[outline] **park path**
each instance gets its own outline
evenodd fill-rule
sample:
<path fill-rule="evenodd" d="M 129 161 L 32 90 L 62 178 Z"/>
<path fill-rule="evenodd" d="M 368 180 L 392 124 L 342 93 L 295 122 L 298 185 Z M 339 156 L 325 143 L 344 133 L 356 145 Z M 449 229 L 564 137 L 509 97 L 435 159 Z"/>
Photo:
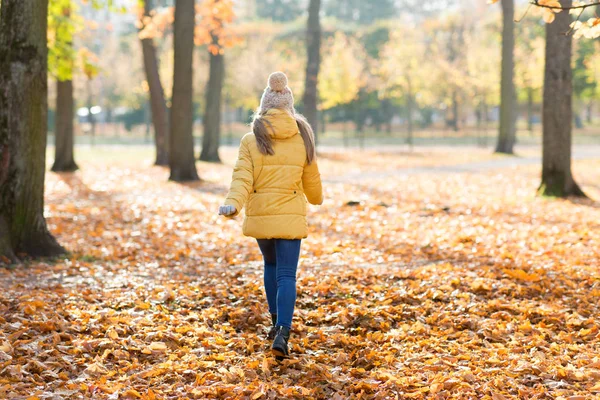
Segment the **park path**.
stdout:
<path fill-rule="evenodd" d="M 339 176 L 324 179 L 324 183 L 367 183 L 374 180 L 385 178 L 399 177 L 423 174 L 441 174 L 479 173 L 492 170 L 542 164 L 541 156 L 514 157 L 506 156 L 506 157 L 475 162 L 461 163 L 446 165 L 414 167 L 380 171 L 351 173 Z M 579 146 L 573 148 L 573 160 L 600 160 L 600 146 Z"/>

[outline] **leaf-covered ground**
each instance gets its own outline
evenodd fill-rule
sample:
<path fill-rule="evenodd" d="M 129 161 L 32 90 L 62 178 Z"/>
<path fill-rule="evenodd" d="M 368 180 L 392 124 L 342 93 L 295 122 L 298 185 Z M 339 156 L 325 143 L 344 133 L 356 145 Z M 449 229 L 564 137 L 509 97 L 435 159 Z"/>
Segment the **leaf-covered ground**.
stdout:
<path fill-rule="evenodd" d="M 540 174 L 537 165 L 459 173 L 444 167 L 407 174 L 389 173 L 403 168 L 498 160 L 486 151 L 442 150 L 407 153 L 326 153 L 321 159 L 327 199 L 323 207 L 311 209 L 311 237 L 304 242 L 298 281 L 298 300 L 292 337 L 293 357 L 280 365 L 270 356 L 264 334 L 270 322 L 265 305 L 259 253 L 255 242 L 241 236 L 241 221 L 227 221 L 214 214 L 226 191 L 235 152 L 226 150 L 226 165 L 198 164 L 204 182 L 191 184 L 169 183 L 167 170 L 150 166 L 150 151 L 129 153 L 127 149 L 100 149 L 80 155 L 81 171 L 71 174 L 47 174 L 46 203 L 50 229 L 73 254 L 55 263 L 32 263 L 13 269 L 0 269 L 0 398 L 61 399 L 297 398 L 302 399 L 588 399 L 600 397 L 600 203 L 593 200 L 555 200 L 534 197 Z M 600 160 L 576 162 L 575 174 L 591 197 L 600 200 Z M 387 170 L 380 180 L 372 171 Z"/>

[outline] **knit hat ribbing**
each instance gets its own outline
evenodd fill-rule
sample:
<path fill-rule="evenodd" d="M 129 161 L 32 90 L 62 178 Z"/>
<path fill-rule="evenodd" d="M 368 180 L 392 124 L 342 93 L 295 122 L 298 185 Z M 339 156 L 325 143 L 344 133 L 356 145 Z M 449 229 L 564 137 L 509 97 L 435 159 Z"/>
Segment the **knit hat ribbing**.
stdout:
<path fill-rule="evenodd" d="M 294 99 L 292 91 L 288 86 L 288 80 L 286 75 L 282 72 L 274 72 L 269 76 L 268 85 L 262 95 L 260 107 L 262 111 L 273 108 L 285 109 L 292 114 L 294 113 Z"/>

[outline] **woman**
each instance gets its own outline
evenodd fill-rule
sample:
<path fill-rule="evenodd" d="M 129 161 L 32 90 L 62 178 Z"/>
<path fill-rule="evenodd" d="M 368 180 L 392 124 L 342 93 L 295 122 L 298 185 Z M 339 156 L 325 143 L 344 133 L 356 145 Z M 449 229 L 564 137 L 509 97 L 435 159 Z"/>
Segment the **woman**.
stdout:
<path fill-rule="evenodd" d="M 233 174 L 230 191 L 223 206 L 219 210 L 219 214 L 230 218 L 235 217 L 245 205 L 246 215 L 243 226 L 244 235 L 256 238 L 264 259 L 264 283 L 267 300 L 273 323 L 268 338 L 273 340 L 272 349 L 274 355 L 279 359 L 289 356 L 288 343 L 296 297 L 296 272 L 299 260 L 301 240 L 307 237 L 308 231 L 306 216 L 306 198 L 311 204 L 320 205 L 323 201 L 321 180 L 316 160 L 314 134 L 307 120 L 295 111 L 293 93 L 287 85 L 288 80 L 283 72 L 275 72 L 269 76 L 268 86 L 263 93 L 260 106 L 253 120 L 252 131 L 242 138 L 237 162 Z"/>

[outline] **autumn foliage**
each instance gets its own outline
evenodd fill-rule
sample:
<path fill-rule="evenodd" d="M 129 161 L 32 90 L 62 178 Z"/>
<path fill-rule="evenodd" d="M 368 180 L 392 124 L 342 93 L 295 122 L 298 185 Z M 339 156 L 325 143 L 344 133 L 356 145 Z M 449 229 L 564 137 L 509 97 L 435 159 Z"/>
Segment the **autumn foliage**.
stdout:
<path fill-rule="evenodd" d="M 594 0 L 575 0 L 569 7 L 565 7 L 560 0 L 532 0 L 529 7 L 535 6 L 541 9 L 543 14 L 543 20 L 547 23 L 553 23 L 557 14 L 563 12 L 568 12 L 575 16 L 575 21 L 571 24 L 571 28 L 574 33 L 575 38 L 584 37 L 590 39 L 596 38 L 600 36 L 600 18 L 596 15 L 590 17 L 583 21 L 581 19 L 586 9 L 596 7 L 599 3 Z M 487 0 L 491 4 L 499 2 L 499 0 Z"/>
<path fill-rule="evenodd" d="M 47 175 L 46 209 L 50 230 L 73 253 L 67 258 L 0 270 L 0 398 L 65 398 L 126 399 L 212 398 L 269 399 L 278 398 L 329 399 L 581 399 L 600 395 L 599 315 L 600 205 L 592 200 L 556 200 L 534 197 L 540 168 L 493 169 L 503 158 L 476 151 L 464 152 L 462 173 L 444 166 L 458 163 L 456 154 L 437 150 L 411 153 L 325 153 L 321 158 L 327 200 L 322 208 L 311 210 L 311 236 L 305 241 L 298 281 L 298 302 L 291 342 L 293 357 L 279 365 L 270 355 L 264 334 L 270 322 L 262 286 L 262 267 L 256 243 L 241 236 L 241 221 L 225 221 L 214 212 L 224 197 L 235 153 L 225 152 L 226 165 L 198 164 L 205 182 L 183 185 L 167 181 L 167 170 L 150 166 L 151 154 L 95 149 L 94 154 L 82 155 L 81 172 Z M 586 190 L 598 199 L 599 161 L 588 161 L 575 163 L 575 172 Z"/>
<path fill-rule="evenodd" d="M 233 46 L 239 43 L 241 38 L 235 34 L 229 25 L 233 23 L 235 19 L 234 6 L 232 0 L 204 0 L 196 4 L 196 24 L 194 28 L 194 41 L 197 46 L 207 45 L 210 52 L 214 54 L 223 53 L 225 49 Z M 174 8 L 171 7 L 159 10 L 153 10 L 150 16 L 144 15 L 144 8 L 139 6 L 137 11 L 138 17 L 137 26 L 140 31 L 139 36 L 141 39 L 158 37 L 163 36 L 166 31 L 171 27 L 174 21 Z"/>

